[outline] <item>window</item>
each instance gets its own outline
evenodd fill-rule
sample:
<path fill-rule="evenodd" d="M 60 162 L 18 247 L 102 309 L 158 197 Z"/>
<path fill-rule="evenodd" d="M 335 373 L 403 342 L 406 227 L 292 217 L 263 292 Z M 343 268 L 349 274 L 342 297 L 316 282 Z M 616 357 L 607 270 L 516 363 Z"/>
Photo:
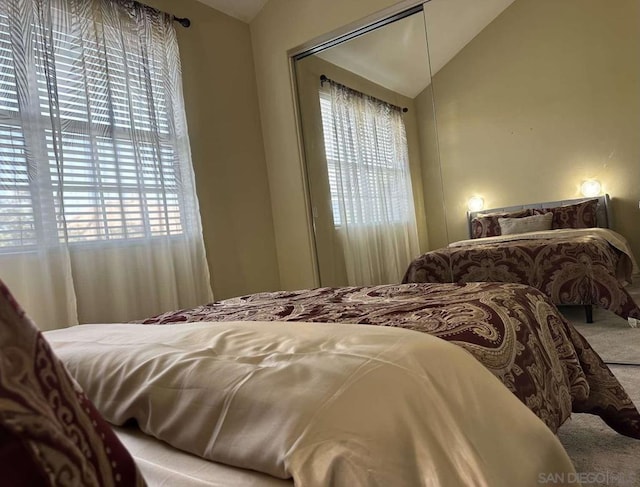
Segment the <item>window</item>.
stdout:
<path fill-rule="evenodd" d="M 333 113 L 331 94 L 321 90 L 320 101 L 326 158 L 334 225 L 338 227 L 344 224 L 385 225 L 392 223 L 405 223 L 414 219 L 414 214 L 406 156 L 406 139 L 403 122 L 397 123 L 388 116 L 389 110 L 383 109 L 368 110 L 366 115 L 360 110 L 361 97 L 354 98 L 358 101 L 351 106 L 347 101 L 345 113 Z"/>
<path fill-rule="evenodd" d="M 31 37 L 18 46 L 12 36 L 6 8 L 0 7 L 0 252 L 26 251 L 51 243 L 51 234 L 72 244 L 147 239 L 159 236 L 181 235 L 185 230 L 184 197 L 181 192 L 181 170 L 176 145 L 181 143 L 172 122 L 163 47 L 150 48 L 129 32 L 116 32 L 104 25 L 102 39 L 81 34 L 81 26 L 74 22 L 56 22 L 51 33 L 35 28 L 29 29 Z M 52 42 L 52 55 L 47 56 L 42 45 Z M 17 64 L 33 72 L 15 72 Z M 121 42 L 132 48 L 122 50 Z"/>

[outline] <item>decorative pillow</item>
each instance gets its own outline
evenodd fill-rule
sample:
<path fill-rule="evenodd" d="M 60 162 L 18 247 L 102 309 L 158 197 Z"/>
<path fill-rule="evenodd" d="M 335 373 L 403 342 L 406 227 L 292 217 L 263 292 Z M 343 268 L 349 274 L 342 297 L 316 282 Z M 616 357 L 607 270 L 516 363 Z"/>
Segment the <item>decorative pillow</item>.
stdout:
<path fill-rule="evenodd" d="M 52 351 L 42 334 L 15 301 L 4 284 L 0 281 L 0 420 L 0 470 L 11 475 L 3 480 L 13 485 L 141 486 L 145 485 L 134 462 L 109 425 L 100 415 Z"/>
<path fill-rule="evenodd" d="M 479 214 L 471 220 L 471 238 L 478 238 L 496 236 L 501 235 L 500 225 L 498 219 L 501 218 L 519 218 L 526 217 L 531 215 L 531 210 L 527 209 L 511 212 L 484 214 Z"/>
<path fill-rule="evenodd" d="M 590 228 L 597 227 L 597 211 L 598 199 L 594 199 L 570 205 L 551 208 L 535 209 L 533 214 L 543 214 L 553 212 L 553 218 L 552 229 L 573 228 Z"/>
<path fill-rule="evenodd" d="M 500 218 L 498 219 L 502 235 L 507 235 L 541 231 L 551 230 L 552 226 L 553 213 L 550 212 L 545 214 L 519 218 Z"/>

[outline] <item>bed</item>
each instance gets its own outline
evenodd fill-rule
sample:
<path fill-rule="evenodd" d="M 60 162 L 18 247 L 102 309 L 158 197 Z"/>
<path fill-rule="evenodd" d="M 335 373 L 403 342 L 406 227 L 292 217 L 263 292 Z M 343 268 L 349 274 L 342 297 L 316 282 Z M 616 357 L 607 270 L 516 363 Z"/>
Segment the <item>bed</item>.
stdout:
<path fill-rule="evenodd" d="M 631 321 L 640 318 L 640 309 L 625 288 L 638 268 L 632 252 L 625 238 L 610 229 L 611 217 L 607 195 L 597 198 L 588 198 L 491 209 L 484 212 L 469 212 L 468 217 L 470 239 L 453 243 L 446 247 L 428 252 L 414 259 L 407 268 L 402 282 L 470 282 L 479 281 L 524 283 L 541 290 L 557 305 L 580 305 L 585 307 L 587 322 L 592 322 L 592 306 L 596 305 Z M 500 222 L 520 224 L 515 233 L 503 234 L 500 228 Z M 537 228 L 526 228 L 526 222 L 543 224 Z"/>
<path fill-rule="evenodd" d="M 44 333 L 47 341 L 107 420 L 118 426 L 117 433 L 148 478 L 177 485 L 225 485 L 219 479 L 234 479 L 233 485 L 280 485 L 293 480 L 300 485 L 419 485 L 427 479 L 430 485 L 529 485 L 543 472 L 571 472 L 573 467 L 553 434 L 573 411 L 597 414 L 619 433 L 640 439 L 640 415 L 614 376 L 587 343 L 561 316 L 541 292 L 520 284 L 474 283 L 470 284 L 415 284 L 260 293 L 164 314 L 139 323 L 81 326 Z M 201 415 L 206 409 L 214 410 L 211 418 Z M 564 484 L 572 484 L 563 473 Z"/>
<path fill-rule="evenodd" d="M 0 283 L 0 440 L 0 464 L 12 485 L 144 485 L 143 476 L 150 485 L 211 486 L 303 485 L 408 486 L 529 485 L 543 474 L 561 480 L 555 485 L 577 485 L 575 469 L 560 443 L 547 426 L 464 349 L 430 334 L 395 327 L 352 324 L 268 321 L 181 322 L 159 326 L 144 324 L 95 324 L 39 333 Z M 20 476 L 42 476 L 25 482 Z M 111 431 L 104 418 L 118 427 Z"/>
<path fill-rule="evenodd" d="M 526 285 L 500 283 L 435 284 L 414 283 L 410 284 L 315 289 L 260 293 L 216 302 L 196 308 L 165 313 L 139 322 L 146 325 L 189 324 L 197 322 L 219 322 L 243 320 L 332 323 L 346 323 L 397 327 L 429 334 L 451 342 L 465 349 L 497 377 L 554 432 L 573 412 L 589 412 L 599 415 L 616 431 L 634 437 L 640 437 L 640 416 L 619 383 L 582 336 L 560 315 L 544 294 Z"/>

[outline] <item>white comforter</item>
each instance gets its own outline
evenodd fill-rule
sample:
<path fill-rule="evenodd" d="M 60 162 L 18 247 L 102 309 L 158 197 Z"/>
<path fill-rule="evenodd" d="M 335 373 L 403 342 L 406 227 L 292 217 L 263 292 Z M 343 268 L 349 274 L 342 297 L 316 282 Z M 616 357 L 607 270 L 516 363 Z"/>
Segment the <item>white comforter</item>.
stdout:
<path fill-rule="evenodd" d="M 290 479 L 300 486 L 519 486 L 532 485 L 554 473 L 568 481 L 574 468 L 560 443 L 544 424 L 464 349 L 429 335 L 400 329 L 357 325 L 256 322 L 228 322 L 152 326 L 125 324 L 80 326 L 45 333 L 48 341 L 108 421 L 119 425 L 134 417 L 142 430 L 175 446 L 214 461 Z"/>

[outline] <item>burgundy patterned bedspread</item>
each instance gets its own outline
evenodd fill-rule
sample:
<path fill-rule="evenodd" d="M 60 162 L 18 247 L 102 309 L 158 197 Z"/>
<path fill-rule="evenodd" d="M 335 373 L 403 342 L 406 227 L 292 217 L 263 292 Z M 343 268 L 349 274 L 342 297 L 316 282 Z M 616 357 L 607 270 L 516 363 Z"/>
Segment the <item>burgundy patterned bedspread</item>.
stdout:
<path fill-rule="evenodd" d="M 605 239 L 595 236 L 565 237 L 564 238 L 505 241 L 443 248 L 426 253 L 415 259 L 409 266 L 403 279 L 403 283 L 418 282 L 457 282 L 461 283 L 478 281 L 522 283 L 534 287 L 547 295 L 556 305 L 595 305 L 611 311 L 624 318 L 640 318 L 640 309 L 624 287 L 624 282 L 631 282 L 632 262 L 630 257 L 609 244 Z"/>
<path fill-rule="evenodd" d="M 615 377 L 586 341 L 558 312 L 554 305 L 540 292 L 530 287 L 517 284 L 471 283 L 466 285 L 450 284 L 416 284 L 337 288 L 261 293 L 217 302 L 192 309 L 166 313 L 141 322 L 148 324 L 162 324 L 183 322 L 253 320 L 360 323 L 366 325 L 394 326 L 429 333 L 464 347 L 492 372 L 554 431 L 574 412 L 585 412 L 600 415 L 615 431 L 640 439 L 640 415 Z"/>

